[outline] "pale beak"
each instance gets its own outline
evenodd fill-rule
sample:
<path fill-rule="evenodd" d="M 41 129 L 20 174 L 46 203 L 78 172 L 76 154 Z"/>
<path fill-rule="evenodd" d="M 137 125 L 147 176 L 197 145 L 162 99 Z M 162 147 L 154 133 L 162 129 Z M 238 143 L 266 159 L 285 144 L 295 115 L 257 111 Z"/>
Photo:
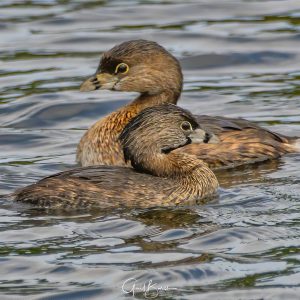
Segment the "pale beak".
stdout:
<path fill-rule="evenodd" d="M 100 89 L 104 89 L 111 90 L 118 81 L 118 77 L 115 76 L 111 74 L 105 73 L 99 73 L 87 79 L 81 84 L 80 89 L 81 92 L 85 92 L 92 91 Z"/>
<path fill-rule="evenodd" d="M 199 128 L 197 128 L 189 135 L 189 139 L 190 137 L 192 143 L 211 143 L 215 144 L 220 142 L 219 141 L 218 137 L 211 133 L 209 133 Z"/>

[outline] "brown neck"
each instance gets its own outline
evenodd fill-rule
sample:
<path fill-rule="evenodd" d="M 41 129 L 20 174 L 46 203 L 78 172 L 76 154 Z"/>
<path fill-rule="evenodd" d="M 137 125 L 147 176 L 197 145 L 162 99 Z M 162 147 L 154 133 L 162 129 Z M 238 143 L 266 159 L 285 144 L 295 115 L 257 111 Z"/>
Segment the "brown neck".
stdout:
<path fill-rule="evenodd" d="M 118 138 L 119 135 L 130 120 L 145 108 L 150 107 L 164 103 L 176 103 L 181 92 L 174 93 L 171 89 L 155 95 L 146 94 L 142 94 L 129 104 L 110 114 L 103 119 L 100 120 L 88 130 L 81 140 L 77 152 L 77 161 L 81 163 L 83 166 L 101 164 L 125 165 L 123 154 Z"/>
<path fill-rule="evenodd" d="M 183 153 L 177 153 L 173 151 L 165 155 L 164 153 L 152 154 L 150 158 L 149 157 L 145 159 L 140 154 L 139 157 L 141 158 L 138 164 L 147 172 L 153 175 L 161 177 L 175 178 L 189 176 L 200 167 L 205 169 L 205 171 L 210 170 L 207 166 L 205 162 L 199 159 L 195 156 Z M 149 153 L 156 153 L 155 149 L 151 147 L 147 147 Z"/>
<path fill-rule="evenodd" d="M 200 198 L 214 193 L 219 185 L 216 177 L 214 174 L 204 162 L 191 155 L 172 152 L 168 154 L 161 154 L 161 153 L 154 155 L 149 159 L 142 161 L 137 165 L 133 164 L 135 168 L 159 177 L 166 177 L 175 180 L 174 190 L 171 194 L 175 199 L 177 195 L 181 195 L 178 199 L 182 199 L 182 195 L 186 195 L 186 199 L 191 199 Z"/>
<path fill-rule="evenodd" d="M 182 90 L 176 91 L 170 90 L 166 90 L 158 94 L 152 94 L 144 93 L 137 97 L 130 105 L 139 106 L 142 110 L 148 107 L 153 107 L 151 106 L 159 105 L 165 103 L 171 103 L 176 104 L 180 95 L 181 91 Z"/>

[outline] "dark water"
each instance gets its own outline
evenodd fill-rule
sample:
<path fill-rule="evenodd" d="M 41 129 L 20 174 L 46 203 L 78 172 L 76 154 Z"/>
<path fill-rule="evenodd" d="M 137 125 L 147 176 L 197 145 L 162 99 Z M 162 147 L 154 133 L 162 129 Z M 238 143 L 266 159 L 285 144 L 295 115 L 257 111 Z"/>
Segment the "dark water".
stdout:
<path fill-rule="evenodd" d="M 132 99 L 136 95 L 107 92 L 79 93 L 77 88 L 83 79 L 94 72 L 101 53 L 116 44 L 125 40 L 143 38 L 154 40 L 162 44 L 179 58 L 184 68 L 185 86 L 180 104 L 196 113 L 248 118 L 272 129 L 290 135 L 300 135 L 300 0 L 262 1 L 167 1 L 1 0 L 0 8 L 0 194 L 4 194 L 49 174 L 72 167 L 74 163 L 76 146 L 85 129 L 101 117 Z M 0 206 L 0 299 L 118 299 L 127 298 L 122 290 L 123 283 L 128 280 L 125 290 L 130 290 L 136 278 L 136 298 L 154 297 L 163 299 L 299 299 L 300 289 L 300 196 L 300 156 L 295 154 L 287 156 L 276 162 L 218 173 L 221 184 L 220 197 L 208 205 L 184 209 L 159 209 L 101 212 L 90 214 L 56 215 L 13 205 L 2 200 Z M 152 295 L 137 291 L 141 286 L 152 280 Z M 156 295 L 157 288 L 162 287 L 170 290 Z"/>

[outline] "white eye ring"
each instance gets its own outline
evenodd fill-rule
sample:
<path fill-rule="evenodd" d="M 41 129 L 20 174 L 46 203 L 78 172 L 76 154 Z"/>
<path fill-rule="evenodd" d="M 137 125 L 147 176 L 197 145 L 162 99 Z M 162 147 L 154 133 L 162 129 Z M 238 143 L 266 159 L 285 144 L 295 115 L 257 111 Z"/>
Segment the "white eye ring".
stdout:
<path fill-rule="evenodd" d="M 126 74 L 129 70 L 129 66 L 125 63 L 120 63 L 116 66 L 115 73 L 116 74 L 120 73 L 122 74 Z"/>
<path fill-rule="evenodd" d="M 182 122 L 180 126 L 183 131 L 192 131 L 192 126 L 190 122 L 187 121 L 183 121 L 185 122 Z"/>

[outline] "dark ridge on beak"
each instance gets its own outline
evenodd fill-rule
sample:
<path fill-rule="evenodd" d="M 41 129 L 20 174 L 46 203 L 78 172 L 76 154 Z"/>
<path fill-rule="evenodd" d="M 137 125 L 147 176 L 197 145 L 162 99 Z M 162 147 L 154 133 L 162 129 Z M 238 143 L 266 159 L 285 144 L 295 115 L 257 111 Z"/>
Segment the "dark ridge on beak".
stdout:
<path fill-rule="evenodd" d="M 80 88 L 80 92 L 86 92 L 96 90 L 100 88 L 100 84 L 96 76 L 93 76 L 87 79 L 81 84 Z"/>
<path fill-rule="evenodd" d="M 210 133 L 206 132 L 205 135 L 204 140 L 203 138 L 203 143 L 208 143 L 210 140 L 212 136 Z"/>

